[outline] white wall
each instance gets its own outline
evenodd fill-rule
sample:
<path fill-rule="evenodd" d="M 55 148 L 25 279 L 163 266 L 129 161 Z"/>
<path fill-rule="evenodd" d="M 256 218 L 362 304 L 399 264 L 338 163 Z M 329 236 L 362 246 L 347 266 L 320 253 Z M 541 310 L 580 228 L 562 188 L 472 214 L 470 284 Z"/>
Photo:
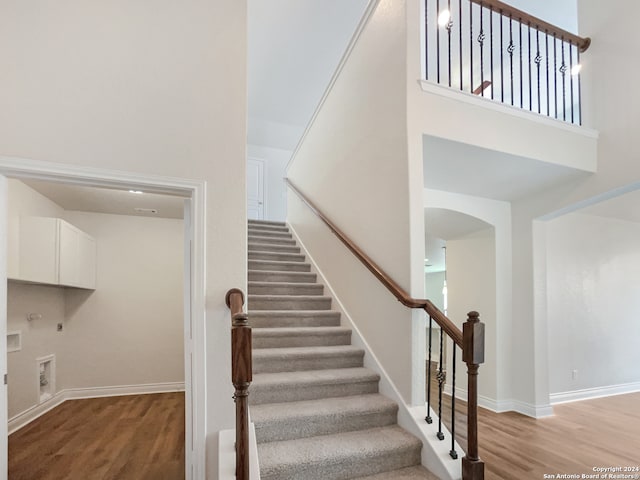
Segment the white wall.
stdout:
<path fill-rule="evenodd" d="M 66 212 L 65 219 L 96 239 L 97 249 L 97 279 L 95 291 L 89 292 L 79 289 L 65 289 L 65 348 L 59 355 L 60 388 L 88 388 L 101 386 L 158 384 L 184 381 L 183 264 L 183 220 L 140 217 L 80 212 Z"/>
<path fill-rule="evenodd" d="M 411 270 L 409 208 L 409 167 L 407 161 L 406 128 L 406 27 L 404 2 L 381 0 L 369 20 L 289 167 L 288 176 L 326 215 L 400 284 L 409 291 L 412 287 Z M 311 216 L 310 211 L 300 204 L 293 193 L 288 194 L 288 218 L 351 315 L 382 364 L 407 401 L 411 398 L 411 376 L 412 326 L 411 311 L 402 306 L 368 273 L 344 257 L 350 255 L 346 248 L 323 234 L 323 229 Z M 421 270 L 418 297 L 423 294 L 424 274 Z M 424 255 L 419 262 L 422 269 Z"/>
<path fill-rule="evenodd" d="M 223 298 L 228 288 L 246 286 L 246 2 L 237 0 L 132 2 L 125 0 L 98 3 L 68 0 L 53 3 L 40 0 L 29 3 L 10 1 L 0 4 L 0 70 L 4 72 L 0 81 L 0 154 L 67 164 L 77 167 L 93 167 L 206 181 L 206 258 L 195 258 L 195 263 L 205 265 L 207 282 L 198 293 L 206 298 L 206 318 L 194 319 L 207 336 L 193 340 L 205 344 L 207 353 L 202 370 L 206 371 L 206 385 L 194 392 L 196 405 L 206 405 L 206 418 L 201 418 L 207 442 L 207 478 L 215 478 L 217 467 L 217 431 L 233 426 L 229 314 Z M 196 431 L 196 454 L 201 458 L 205 443 Z"/>
<path fill-rule="evenodd" d="M 494 228 L 488 228 L 483 230 L 456 238 L 447 240 L 447 274 L 448 296 L 448 316 L 461 328 L 467 317 L 467 313 L 473 310 L 481 312 L 481 320 L 485 325 L 485 363 L 481 366 L 478 381 L 478 389 L 481 401 L 497 410 L 497 349 L 496 340 L 497 336 L 496 307 L 496 241 Z M 462 389 L 466 389 L 465 381 L 458 384 Z M 459 368 L 458 372 L 464 372 L 465 368 Z M 457 361 L 461 360 L 460 354 Z"/>
<path fill-rule="evenodd" d="M 431 273 L 425 273 L 425 298 L 429 299 L 437 308 L 444 312 L 444 296 L 442 292 L 445 278 L 445 272 L 435 272 Z"/>
<path fill-rule="evenodd" d="M 286 186 L 284 180 L 286 176 L 286 167 L 291 155 L 291 151 L 250 144 L 247 147 L 247 157 L 260 159 L 265 162 L 265 204 L 266 206 L 265 219 L 275 221 L 285 221 L 287 213 L 287 197 Z"/>
<path fill-rule="evenodd" d="M 637 347 L 640 336 L 640 299 L 637 288 L 640 283 L 640 224 L 616 219 L 573 213 L 547 222 L 547 292 L 549 359 L 549 390 L 554 394 L 640 382 L 640 373 L 637 366 L 640 362 L 640 351 Z M 577 370 L 577 377 L 573 379 L 572 370 Z"/>

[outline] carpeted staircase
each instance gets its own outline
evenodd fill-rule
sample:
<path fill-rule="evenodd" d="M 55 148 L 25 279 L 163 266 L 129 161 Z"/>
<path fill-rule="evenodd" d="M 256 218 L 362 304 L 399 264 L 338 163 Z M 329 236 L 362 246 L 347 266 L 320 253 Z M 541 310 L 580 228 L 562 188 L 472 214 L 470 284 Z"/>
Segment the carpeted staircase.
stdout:
<path fill-rule="evenodd" d="M 363 367 L 364 351 L 351 345 L 351 330 L 340 326 L 340 313 L 331 309 L 331 298 L 323 295 L 323 287 L 317 280 L 285 224 L 261 221 L 249 221 L 248 300 L 249 319 L 253 330 L 253 382 L 250 389 L 251 416 L 256 428 L 261 476 L 262 480 L 329 480 L 333 479 L 406 480 L 437 478 L 421 466 L 421 442 L 396 424 L 398 405 L 378 393 L 379 374 Z"/>

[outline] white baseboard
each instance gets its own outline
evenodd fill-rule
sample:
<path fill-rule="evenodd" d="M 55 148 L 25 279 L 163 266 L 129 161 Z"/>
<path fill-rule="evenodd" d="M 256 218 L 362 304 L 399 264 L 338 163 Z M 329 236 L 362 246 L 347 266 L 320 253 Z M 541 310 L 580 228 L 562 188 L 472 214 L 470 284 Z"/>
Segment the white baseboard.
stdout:
<path fill-rule="evenodd" d="M 10 418 L 8 422 L 8 434 L 11 434 L 25 426 L 34 420 L 68 400 L 94 398 L 116 396 L 162 393 L 181 391 L 185 391 L 185 386 L 184 382 L 169 382 L 165 383 L 101 387 L 66 389 L 62 390 L 58 392 L 52 397 L 40 404 L 34 406 Z"/>
<path fill-rule="evenodd" d="M 636 382 L 632 383 L 622 384 L 603 387 L 598 387 L 558 393 L 550 394 L 550 400 L 552 405 L 571 402 L 617 395 L 640 392 L 640 382 Z"/>
<path fill-rule="evenodd" d="M 502 413 L 512 411 L 537 419 L 553 416 L 553 410 L 551 405 L 536 405 L 512 399 L 502 400 L 498 400 L 484 396 L 478 395 L 478 406 L 484 408 L 496 413 Z M 456 388 L 456 398 L 463 401 L 467 401 L 467 389 Z M 445 385 L 444 393 L 451 396 L 451 385 Z"/>

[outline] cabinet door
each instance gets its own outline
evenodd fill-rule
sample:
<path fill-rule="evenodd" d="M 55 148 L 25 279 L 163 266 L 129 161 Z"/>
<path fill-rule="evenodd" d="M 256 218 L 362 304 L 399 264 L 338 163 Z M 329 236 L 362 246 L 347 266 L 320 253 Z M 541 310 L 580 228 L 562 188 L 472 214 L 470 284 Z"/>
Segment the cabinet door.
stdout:
<path fill-rule="evenodd" d="M 59 284 L 67 286 L 79 286 L 79 259 L 78 255 L 79 249 L 79 240 L 80 232 L 74 227 L 65 221 L 59 220 Z"/>
<path fill-rule="evenodd" d="M 40 217 L 21 217 L 20 222 L 19 269 L 18 280 L 48 284 L 58 284 L 58 220 L 54 218 Z"/>
<path fill-rule="evenodd" d="M 78 252 L 79 282 L 78 286 L 83 288 L 94 289 L 96 288 L 96 243 L 94 239 L 88 235 L 84 234 L 83 232 L 79 232 L 78 240 L 79 244 Z"/>

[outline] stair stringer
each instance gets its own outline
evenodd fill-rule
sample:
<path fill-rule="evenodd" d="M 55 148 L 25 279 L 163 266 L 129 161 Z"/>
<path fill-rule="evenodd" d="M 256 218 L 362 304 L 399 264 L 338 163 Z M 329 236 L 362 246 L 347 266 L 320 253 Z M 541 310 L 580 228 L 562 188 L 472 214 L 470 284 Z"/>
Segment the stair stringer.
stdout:
<path fill-rule="evenodd" d="M 437 415 L 432 411 L 434 422 L 430 425 L 425 422 L 425 406 L 413 407 L 407 404 L 372 350 L 348 311 L 344 306 L 332 286 L 319 267 L 292 225 L 287 222 L 288 227 L 311 266 L 311 271 L 317 274 L 321 282 L 326 288 L 325 295 L 331 297 L 335 303 L 334 310 L 341 312 L 341 325 L 347 326 L 352 329 L 352 345 L 365 350 L 364 366 L 372 370 L 380 375 L 379 392 L 397 403 L 399 408 L 397 418 L 398 425 L 420 439 L 423 445 L 421 456 L 421 462 L 424 467 L 443 480 L 460 480 L 462 476 L 461 465 L 462 449 L 456 441 L 455 446 L 460 455 L 459 460 L 453 460 L 449 455 L 449 448 L 451 444 L 451 434 L 443 425 L 444 440 L 438 440 L 436 436 L 437 430 Z"/>

